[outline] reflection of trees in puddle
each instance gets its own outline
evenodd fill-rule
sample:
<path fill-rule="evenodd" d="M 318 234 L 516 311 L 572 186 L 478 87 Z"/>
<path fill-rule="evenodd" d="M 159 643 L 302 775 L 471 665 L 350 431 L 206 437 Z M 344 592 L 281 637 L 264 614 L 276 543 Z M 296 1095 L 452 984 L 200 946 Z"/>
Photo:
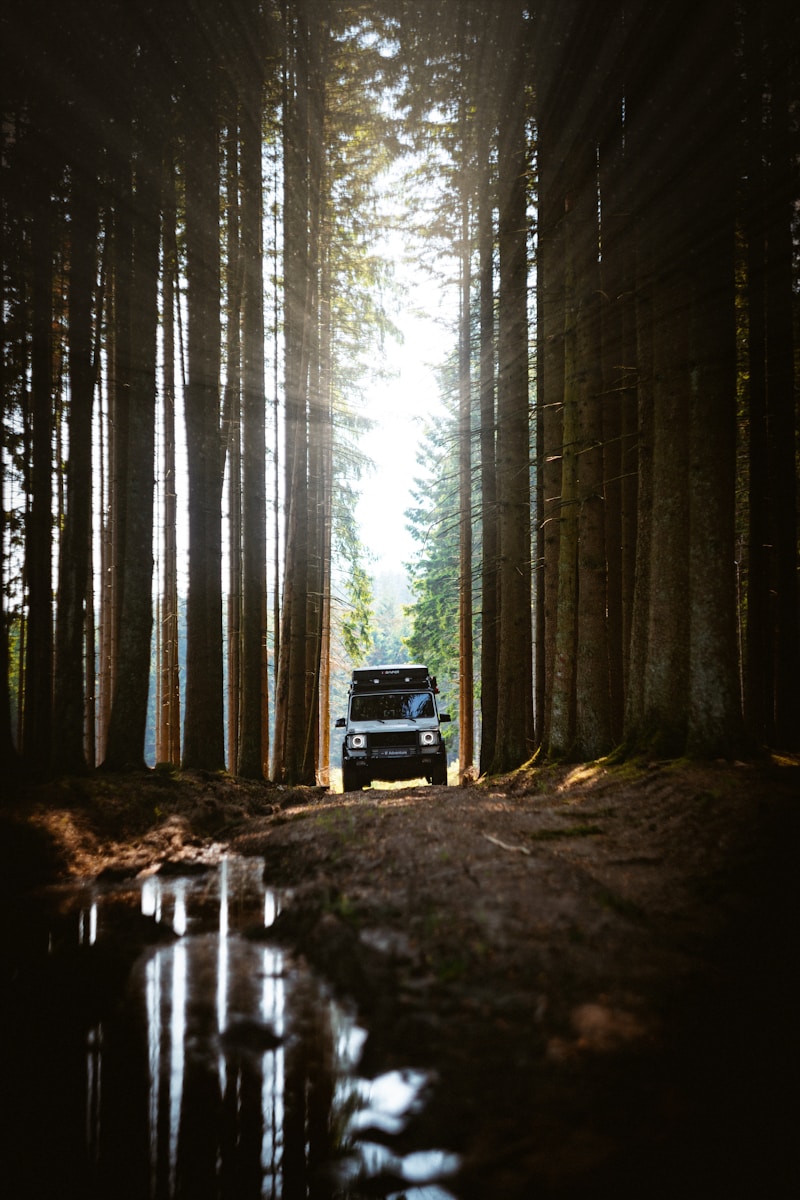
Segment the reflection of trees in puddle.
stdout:
<path fill-rule="evenodd" d="M 97 954 L 118 920 L 122 938 L 130 934 L 132 915 L 166 935 L 137 959 L 122 1000 L 99 1024 L 74 1025 L 65 1018 L 46 1053 L 20 1061 L 20 1090 L 34 1109 L 34 1092 L 44 1093 L 36 1127 L 21 1116 L 28 1152 L 18 1151 L 18 1165 L 27 1178 L 23 1195 L 80 1194 L 85 1197 L 150 1198 L 356 1197 L 359 1176 L 385 1171 L 386 1155 L 379 1148 L 353 1153 L 359 1128 L 380 1128 L 380 1110 L 392 1107 L 377 1087 L 355 1077 L 354 1068 L 364 1036 L 344 1010 L 324 995 L 320 985 L 261 937 L 244 935 L 271 925 L 279 903 L 262 885 L 260 861 L 233 859 L 202 875 L 147 879 L 140 888 L 83 894 L 66 920 L 81 948 Z M 422 1088 L 406 1076 L 407 1094 L 395 1086 L 394 1106 L 413 1107 Z"/>
<path fill-rule="evenodd" d="M 276 914 L 275 898 L 264 890 L 259 862 L 227 860 L 215 875 L 199 880 L 152 878 L 143 889 L 143 910 L 185 936 L 158 950 L 138 966 L 131 991 L 131 1024 L 143 1024 L 147 1046 L 147 1158 L 149 1165 L 149 1197 L 308 1195 L 310 1184 L 335 1153 L 334 1074 L 352 1070 L 347 1029 L 353 1025 L 341 1009 L 322 997 L 314 981 L 286 963 L 281 952 L 261 940 L 240 935 L 269 925 Z M 103 1141 L 101 1102 L 99 1140 Z"/>

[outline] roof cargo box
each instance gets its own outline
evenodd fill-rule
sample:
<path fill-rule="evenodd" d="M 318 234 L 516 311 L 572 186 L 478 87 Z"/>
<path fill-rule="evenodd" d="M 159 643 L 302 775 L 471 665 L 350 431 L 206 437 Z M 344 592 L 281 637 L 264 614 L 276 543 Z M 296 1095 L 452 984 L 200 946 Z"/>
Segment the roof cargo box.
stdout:
<path fill-rule="evenodd" d="M 418 686 L 430 686 L 430 676 L 426 666 L 419 664 L 391 664 L 373 667 L 358 668 L 353 671 L 352 682 L 354 688 L 363 689 L 380 689 L 401 687 L 405 685 Z"/>

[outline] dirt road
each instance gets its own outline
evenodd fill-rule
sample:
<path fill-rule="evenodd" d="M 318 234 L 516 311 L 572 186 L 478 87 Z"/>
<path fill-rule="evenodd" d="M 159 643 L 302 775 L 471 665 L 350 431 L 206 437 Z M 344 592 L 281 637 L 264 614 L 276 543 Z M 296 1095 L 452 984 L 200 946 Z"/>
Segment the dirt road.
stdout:
<path fill-rule="evenodd" d="M 267 879 L 291 889 L 279 932 L 358 1002 L 372 1034 L 368 1049 L 377 1072 L 397 1063 L 432 1066 L 443 1081 L 425 1121 L 438 1123 L 440 1141 L 466 1156 L 460 1192 L 469 1196 L 770 1195 L 792 1194 L 792 1131 L 782 1087 L 797 1064 L 790 962 L 797 957 L 795 855 L 798 809 L 797 769 L 660 764 L 631 771 L 589 768 L 532 772 L 472 788 L 418 788 L 331 796 L 310 808 L 296 806 L 248 827 L 233 844 L 265 856 Z"/>
<path fill-rule="evenodd" d="M 464 1166 L 454 1188 L 459 1196 L 498 1199 L 535 1197 L 779 1197 L 798 1194 L 794 1112 L 785 1090 L 797 1084 L 796 996 L 800 769 L 795 762 L 536 769 L 465 788 L 400 788 L 332 796 L 320 790 L 262 788 L 215 776 L 74 784 L 36 814 L 31 826 L 62 871 L 126 873 L 215 854 L 224 846 L 264 858 L 267 881 L 282 893 L 282 911 L 273 931 L 356 1002 L 369 1033 L 363 1069 L 379 1073 L 393 1066 L 430 1067 L 440 1080 L 423 1119 L 426 1142 L 460 1152 Z M 412 1123 L 403 1136 L 411 1146 L 418 1134 Z"/>

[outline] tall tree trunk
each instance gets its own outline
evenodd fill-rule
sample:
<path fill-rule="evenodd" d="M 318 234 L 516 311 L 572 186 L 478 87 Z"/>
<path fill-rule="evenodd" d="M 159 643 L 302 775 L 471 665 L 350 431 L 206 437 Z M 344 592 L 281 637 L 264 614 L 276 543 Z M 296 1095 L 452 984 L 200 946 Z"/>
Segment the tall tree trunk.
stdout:
<path fill-rule="evenodd" d="M 95 577 L 96 564 L 102 567 L 104 530 L 102 516 L 96 525 L 90 510 L 89 518 L 91 543 L 88 558 L 88 576 L 86 584 L 86 609 L 84 663 L 86 707 L 85 724 L 86 757 L 88 766 L 93 769 L 98 763 L 97 743 L 98 729 L 99 640 L 98 611 Z M 96 474 L 100 479 L 99 494 L 102 502 L 106 465 L 103 460 L 102 447 L 104 435 L 102 393 L 98 387 L 106 321 L 108 270 L 107 242 L 104 238 L 99 265 L 99 279 L 94 316 L 92 375 L 97 407 L 94 429 L 98 448 Z M 94 547 L 100 543 L 100 564 L 95 563 Z"/>
<path fill-rule="evenodd" d="M 326 186 L 322 232 L 320 284 L 319 362 L 320 390 L 320 485 L 319 492 L 320 510 L 318 534 L 321 548 L 320 595 L 320 645 L 318 701 L 319 719 L 318 782 L 327 787 L 330 783 L 330 690 L 331 618 L 331 572 L 333 505 L 333 412 L 332 408 L 333 368 L 333 337 L 331 305 L 330 236 L 330 194 Z"/>
<path fill-rule="evenodd" d="M 576 653 L 575 740 L 571 750 L 580 758 L 595 759 L 611 749 L 609 657 L 607 607 L 603 453 L 602 356 L 597 212 L 598 208 L 594 147 L 590 144 L 586 153 L 585 171 L 575 200 L 576 210 L 568 220 L 576 220 L 578 245 L 577 279 L 578 299 L 576 347 L 576 364 L 577 518 L 578 547 L 577 558 L 577 642 Z"/>
<path fill-rule="evenodd" d="M 72 184 L 70 277 L 69 282 L 69 366 L 70 388 L 69 428 L 69 458 L 67 468 L 67 502 L 59 565 L 59 581 L 56 625 L 53 764 L 58 771 L 73 772 L 86 769 L 85 736 L 85 689 L 84 662 L 87 589 L 91 571 L 92 420 L 95 378 L 92 329 L 97 253 L 98 211 L 95 172 L 87 161 L 87 170 L 74 168 Z"/>
<path fill-rule="evenodd" d="M 581 317 L 578 299 L 578 282 L 580 267 L 578 248 L 580 240 L 575 227 L 580 215 L 572 195 L 565 202 L 563 245 L 564 276 L 563 315 L 564 372 L 558 550 L 557 593 L 555 613 L 554 654 L 549 726 L 548 755 L 559 759 L 571 753 L 575 730 L 575 709 L 578 579 L 577 566 L 578 544 L 578 395 L 584 366 L 579 353 L 578 331 Z"/>
<path fill-rule="evenodd" d="M 311 205 L 312 111 L 311 80 L 315 74 L 311 58 L 318 53 L 316 26 L 310 29 L 302 12 L 296 20 L 290 41 L 284 123 L 285 164 L 284 168 L 285 390 L 285 481 L 286 511 L 283 597 L 276 695 L 274 777 L 291 783 L 314 783 L 313 773 L 308 770 L 307 757 L 310 722 L 316 723 L 316 714 L 307 712 L 309 556 L 309 389 L 311 345 L 316 333 L 317 264 L 311 257 L 312 210 Z"/>
<path fill-rule="evenodd" d="M 735 200 L 736 196 L 735 145 L 737 114 L 727 99 L 735 91 L 734 58 L 734 3 L 716 6 L 707 33 L 708 44 L 715 46 L 708 96 L 692 132 L 699 145 L 691 216 L 695 237 L 693 260 L 691 374 L 689 448 L 689 490 L 690 538 L 689 561 L 689 696 L 687 746 L 691 752 L 706 756 L 733 755 L 741 749 L 742 733 L 737 657 L 735 554 L 736 407 L 736 320 L 734 286 Z"/>
<path fill-rule="evenodd" d="M 53 323 L 52 308 L 54 235 L 50 193 L 51 183 L 50 170 L 42 163 L 35 166 L 31 226 L 32 279 L 31 416 L 30 494 L 31 507 L 26 524 L 25 562 L 28 591 L 28 614 L 24 690 L 23 754 L 27 762 L 39 769 L 50 764 L 52 721 L 53 652 L 51 563 L 52 403 Z M 43 144 L 40 153 L 47 153 Z"/>
<path fill-rule="evenodd" d="M 705 67 L 706 40 L 697 19 L 705 9 L 686 3 L 662 9 L 642 29 L 626 102 L 626 142 L 629 165 L 628 194 L 635 198 L 640 238 L 637 287 L 644 301 L 641 313 L 649 321 L 642 340 L 653 349 L 647 379 L 643 363 L 640 375 L 640 406 L 652 397 L 652 473 L 646 478 L 648 445 L 644 427 L 640 444 L 640 543 L 650 542 L 646 598 L 637 586 L 636 603 L 647 601 L 647 635 L 644 659 L 636 664 L 644 685 L 637 714 L 628 704 L 627 738 L 643 750 L 660 754 L 682 753 L 686 746 L 689 676 L 689 640 L 686 625 L 686 600 L 689 584 L 689 525 L 687 499 L 691 376 L 689 311 L 693 280 L 692 204 L 698 148 L 692 140 L 692 130 L 704 102 L 695 84 L 699 62 Z M 670 188 L 667 194 L 655 168 L 665 162 L 670 164 Z M 629 697 L 637 698 L 632 644 Z"/>
<path fill-rule="evenodd" d="M 633 288 L 629 277 L 632 239 L 625 195 L 624 129 L 621 100 L 618 115 L 612 126 L 607 146 L 600 153 L 601 234 L 602 254 L 600 294 L 601 298 L 603 393 L 603 491 L 605 514 L 605 553 L 607 569 L 608 652 L 611 726 L 615 742 L 622 736 L 628 649 L 630 636 L 630 608 L 634 566 L 631 515 L 635 516 L 635 503 L 628 480 L 634 478 L 630 461 L 631 429 L 636 427 L 631 417 L 631 385 L 635 368 L 635 347 L 630 345 L 630 299 Z"/>
<path fill-rule="evenodd" d="M 612 717 L 622 723 L 614 727 L 617 740 L 624 735 L 627 694 L 632 681 L 630 662 L 632 638 L 638 538 L 638 493 L 640 476 L 638 402 L 638 365 L 636 357 L 636 325 L 633 286 L 635 251 L 631 248 L 629 273 L 630 285 L 624 300 L 622 343 L 624 371 L 620 436 L 621 440 L 620 466 L 622 477 L 621 481 L 620 548 L 622 627 L 622 712 L 617 710 L 617 686 L 612 678 Z M 613 664 L 614 650 L 612 646 L 610 650 Z"/>
<path fill-rule="evenodd" d="M 309 265 L 306 306 L 306 343 L 308 347 L 308 386 L 307 401 L 308 423 L 306 519 L 308 524 L 306 538 L 306 624 L 304 685 L 304 720 L 301 777 L 306 782 L 315 783 L 318 760 L 320 716 L 319 705 L 319 687 L 321 664 L 324 573 L 323 562 L 324 522 L 322 518 L 323 500 L 323 450 L 326 400 L 322 387 L 320 314 L 323 264 L 322 215 L 327 203 L 328 181 L 324 166 L 325 112 L 320 28 L 314 21 L 309 34 L 308 104 L 309 126 L 308 155 L 309 181 L 308 237 Z"/>
<path fill-rule="evenodd" d="M 480 404 L 480 469 L 482 556 L 481 579 L 481 664 L 480 673 L 481 721 L 480 774 L 488 772 L 495 746 L 498 699 L 498 555 L 495 382 L 494 239 L 491 166 L 491 135 L 488 121 L 480 121 L 479 133 L 478 236 L 480 265 L 480 355 L 479 378 Z"/>
<path fill-rule="evenodd" d="M 530 474 L 528 370 L 527 275 L 527 154 L 525 112 L 515 91 L 513 102 L 506 104 L 501 128 L 498 167 L 499 189 L 499 371 L 497 455 L 500 565 L 499 690 L 497 733 L 492 768 L 494 773 L 520 766 L 532 754 L 533 720 L 532 674 Z M 510 36 L 521 51 L 522 29 L 511 22 Z M 522 53 L 510 71 L 510 79 L 520 80 Z"/>
<path fill-rule="evenodd" d="M 747 132 L 745 219 L 747 286 L 749 480 L 745 676 L 745 708 L 748 731 L 754 740 L 796 748 L 800 734 L 796 680 L 799 668 L 796 515 L 795 422 L 791 285 L 791 198 L 796 192 L 796 171 L 793 167 L 787 126 L 788 100 L 785 82 L 784 47 L 793 43 L 785 23 L 794 19 L 783 5 L 772 3 L 748 7 L 744 29 Z"/>
<path fill-rule="evenodd" d="M 157 759 L 177 766 L 180 762 L 180 701 L 177 560 L 177 511 L 175 421 L 175 331 L 177 270 L 175 170 L 170 153 L 165 173 L 162 249 L 163 273 L 163 427 L 162 431 L 163 569 L 161 592 L 161 711 L 158 717 L 160 735 Z"/>
<path fill-rule="evenodd" d="M 155 419 L 161 190 L 162 174 L 161 127 L 150 91 L 154 86 L 154 62 L 148 55 L 139 63 L 142 100 L 137 127 L 133 236 L 133 263 L 131 293 L 131 367 L 127 425 L 124 429 L 127 469 L 124 486 L 124 530 L 116 672 L 104 763 L 109 770 L 145 766 L 145 744 L 151 664 L 153 551 Z"/>
<path fill-rule="evenodd" d="M 648 638 L 643 717 L 645 738 L 659 754 L 680 754 L 685 746 L 688 685 L 688 639 L 685 624 L 686 599 L 688 592 L 688 545 L 689 531 L 686 498 L 688 450 L 688 299 L 690 282 L 682 273 L 673 272 L 671 277 L 658 280 L 654 304 L 653 385 L 653 485 Z"/>
<path fill-rule="evenodd" d="M 733 292 L 733 224 L 728 225 L 728 274 L 711 294 L 703 281 L 695 310 L 693 386 L 690 401 L 689 484 L 690 523 L 689 598 L 690 625 L 689 702 L 687 741 L 689 751 L 709 757 L 732 756 L 741 749 L 742 737 L 740 710 L 736 618 L 734 495 L 735 471 L 735 336 Z"/>
<path fill-rule="evenodd" d="M 748 541 L 745 675 L 745 715 L 749 734 L 760 744 L 772 737 L 774 663 L 769 609 L 770 575 L 768 566 L 770 535 L 769 531 L 770 489 L 766 380 L 767 352 L 766 303 L 766 206 L 763 131 L 764 81 L 762 5 L 749 7 L 744 29 L 746 78 L 747 154 L 745 169 L 745 205 L 744 234 L 746 241 L 748 359 Z"/>
<path fill-rule="evenodd" d="M 797 138 L 790 126 L 796 98 L 787 88 L 786 45 L 796 43 L 797 17 L 775 0 L 766 5 L 771 104 L 766 174 L 766 247 L 768 267 L 766 281 L 767 366 L 770 472 L 772 478 L 774 569 L 771 582 L 774 596 L 774 744 L 787 749 L 800 748 L 800 600 L 798 568 L 797 431 L 795 380 L 795 324 L 793 316 L 793 260 L 792 213 L 796 209 L 798 185 Z M 792 19 L 795 36 L 792 40 Z"/>
<path fill-rule="evenodd" d="M 539 132 L 539 225 L 537 271 L 538 307 L 538 369 L 537 446 L 540 500 L 538 507 L 539 526 L 537 540 L 539 566 L 537 577 L 537 735 L 539 746 L 550 745 L 552 706 L 556 676 L 556 643 L 558 624 L 558 595 L 561 528 L 565 513 L 562 507 L 562 480 L 564 433 L 565 343 L 565 219 L 563 198 L 556 195 L 553 133 L 546 124 Z"/>
<path fill-rule="evenodd" d="M 460 313 L 459 326 L 459 613 L 459 778 L 463 781 L 472 769 L 474 757 L 474 682 L 473 649 L 472 560 L 473 555 L 472 532 L 472 464 L 471 329 L 471 247 L 469 199 L 465 188 L 461 198 Z"/>
<path fill-rule="evenodd" d="M 222 450 L 220 428 L 220 317 L 219 156 L 218 145 L 219 107 L 214 68 L 204 47 L 195 57 L 195 88 L 184 97 L 185 139 L 187 319 L 188 378 L 185 399 L 185 414 L 188 464 L 188 527 L 189 537 L 186 692 L 183 761 L 186 767 L 214 770 L 224 770 L 221 543 Z M 203 104 L 195 103 L 202 93 Z"/>
<path fill-rule="evenodd" d="M 227 654 L 227 761 L 231 771 L 237 771 L 240 753 L 240 725 L 242 701 L 242 591 L 243 587 L 242 526 L 243 491 L 242 464 L 242 332 L 243 256 L 240 244 L 240 140 L 238 102 L 232 95 L 227 102 L 230 112 L 225 140 L 226 238 L 227 243 L 225 332 L 226 344 L 222 426 L 223 443 L 227 453 L 228 501 L 228 529 Z"/>
<path fill-rule="evenodd" d="M 95 722 L 96 762 L 103 762 L 111 703 L 111 666 L 115 642 L 115 619 L 113 604 L 116 589 L 114 583 L 114 526 L 112 509 L 114 453 L 113 448 L 113 372 L 116 317 L 115 278 L 114 216 L 106 210 L 103 223 L 108 265 L 105 282 L 106 329 L 104 339 L 105 356 L 110 368 L 104 380 L 101 376 L 98 403 L 98 445 L 97 449 L 99 494 L 99 588 L 97 599 L 98 608 L 96 706 Z"/>
<path fill-rule="evenodd" d="M 266 634 L 266 400 L 265 396 L 263 243 L 262 232 L 263 208 L 261 150 L 262 79 L 260 73 L 253 75 L 242 107 L 242 247 L 244 266 L 244 319 L 243 342 L 244 372 L 243 414 L 243 584 L 241 733 L 238 772 L 245 777 L 262 778 L 267 768 L 270 750 L 264 738 L 267 689 L 265 654 Z"/>
<path fill-rule="evenodd" d="M 133 215 L 133 98 L 132 94 L 125 98 L 119 124 L 119 141 L 114 172 L 113 255 L 112 275 L 113 319 L 111 326 L 110 357 L 111 375 L 107 405 L 109 473 L 108 492 L 108 570 L 104 578 L 106 588 L 105 605 L 107 625 L 106 635 L 105 690 L 102 760 L 105 759 L 111 713 L 118 676 L 119 639 L 125 579 L 125 540 L 127 527 L 128 431 L 132 383 Z"/>
<path fill-rule="evenodd" d="M 645 681 L 649 616 L 653 494 L 653 321 L 652 272 L 645 243 L 640 239 L 637 244 L 636 289 L 637 381 L 638 434 L 636 451 L 638 470 L 637 503 L 637 532 L 628 660 L 628 679 L 626 692 L 623 737 L 626 747 L 635 748 L 641 735 L 645 700 Z"/>
<path fill-rule="evenodd" d="M 278 270 L 279 240 L 278 204 L 273 204 L 272 248 L 275 258 L 271 282 L 272 302 L 272 319 L 270 332 L 272 341 L 272 397 L 271 401 L 273 474 L 272 479 L 273 582 L 271 601 L 273 677 L 275 695 L 278 689 L 277 683 L 281 653 L 281 611 L 282 595 L 281 480 L 283 472 L 280 449 L 281 439 L 280 387 L 281 295 Z M 275 701 L 275 733 L 273 737 L 278 738 L 279 720 Z M 276 167 L 273 180 L 274 192 L 278 192 L 278 172 Z M 278 761 L 271 747 L 271 760 Z"/>

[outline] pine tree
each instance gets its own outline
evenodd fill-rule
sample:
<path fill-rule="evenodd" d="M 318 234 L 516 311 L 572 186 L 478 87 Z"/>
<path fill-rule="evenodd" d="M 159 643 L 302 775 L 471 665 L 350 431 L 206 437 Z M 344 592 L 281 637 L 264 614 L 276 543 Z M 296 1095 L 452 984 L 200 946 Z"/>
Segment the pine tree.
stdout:
<path fill-rule="evenodd" d="M 188 377 L 184 401 L 188 465 L 188 528 L 189 536 L 186 695 L 183 755 L 184 766 L 214 770 L 224 769 L 221 556 L 222 453 L 220 423 L 220 306 L 221 300 L 219 214 L 219 104 L 217 68 L 211 54 L 213 28 L 196 28 L 184 51 L 193 63 L 191 81 L 182 98 L 184 149 Z"/>
<path fill-rule="evenodd" d="M 117 640 L 117 664 L 104 763 L 107 768 L 143 767 L 150 673 L 153 614 L 152 604 L 155 424 L 162 148 L 160 92 L 154 47 L 144 46 L 136 65 L 136 94 L 140 97 L 134 146 L 136 183 L 134 198 L 133 241 L 131 288 L 131 370 L 126 425 L 117 432 L 126 441 L 126 461 L 123 552 L 120 564 L 122 581 Z"/>
<path fill-rule="evenodd" d="M 264 101 L 263 75 L 257 65 L 249 73 L 242 109 L 242 151 L 244 295 L 244 376 L 243 421 L 244 457 L 242 478 L 243 490 L 243 556 L 244 560 L 242 634 L 242 717 L 238 772 L 244 776 L 260 778 L 266 773 L 270 749 L 265 738 L 267 697 L 266 674 L 266 408 L 264 350 L 264 298 L 262 222 L 263 211 L 261 152 L 262 148 L 261 117 Z"/>
<path fill-rule="evenodd" d="M 95 299 L 99 213 L 97 178 L 99 163 L 98 143 L 95 139 L 85 147 L 86 157 L 72 167 L 69 297 L 69 459 L 67 469 L 67 507 L 60 553 L 55 655 L 53 767 L 58 771 L 73 772 L 87 769 L 84 676 L 85 625 L 90 598 L 87 594 L 91 563 L 92 420 L 95 384 L 92 326 Z"/>
<path fill-rule="evenodd" d="M 506 28 L 510 58 L 509 81 L 500 127 L 498 165 L 499 221 L 499 288 L 498 297 L 499 353 L 497 439 L 499 561 L 498 706 L 496 739 L 491 770 L 498 772 L 517 767 L 533 754 L 533 686 L 532 675 L 530 462 L 527 291 L 527 184 L 529 176 L 525 107 L 518 94 L 524 85 L 524 59 L 525 33 L 520 11 Z"/>

